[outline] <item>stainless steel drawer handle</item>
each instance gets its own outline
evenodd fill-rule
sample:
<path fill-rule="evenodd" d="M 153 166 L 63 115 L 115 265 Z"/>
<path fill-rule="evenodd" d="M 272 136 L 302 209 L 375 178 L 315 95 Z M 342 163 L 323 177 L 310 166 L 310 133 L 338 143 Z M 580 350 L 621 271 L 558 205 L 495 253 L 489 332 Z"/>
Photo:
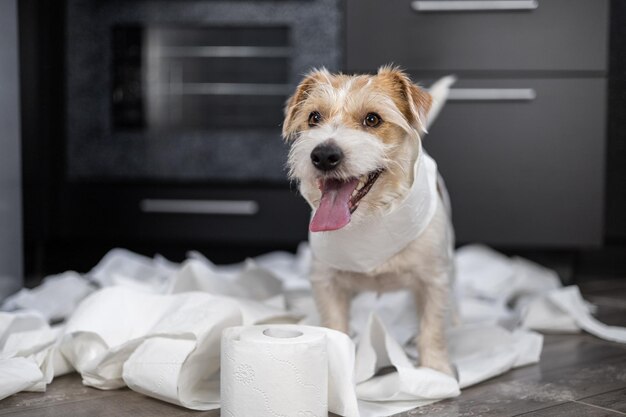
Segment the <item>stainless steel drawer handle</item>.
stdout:
<path fill-rule="evenodd" d="M 165 94 L 184 95 L 241 95 L 264 96 L 287 96 L 293 89 L 292 85 L 282 84 L 242 83 L 180 83 L 165 84 L 160 87 L 161 91 Z"/>
<path fill-rule="evenodd" d="M 289 57 L 292 50 L 288 47 L 270 47 L 248 46 L 167 46 L 156 50 L 155 52 L 158 57 L 167 58 L 259 58 L 280 58 Z"/>
<path fill-rule="evenodd" d="M 142 212 L 151 213 L 191 214 L 222 215 L 237 215 L 248 216 L 255 215 L 259 210 L 259 205 L 256 201 L 250 200 L 190 200 L 168 199 L 143 199 L 140 203 L 140 208 Z"/>
<path fill-rule="evenodd" d="M 530 88 L 508 89 L 469 89 L 451 89 L 448 96 L 448 101 L 530 101 L 536 99 L 536 94 L 535 90 Z"/>
<path fill-rule="evenodd" d="M 538 0 L 476 0 L 472 1 L 454 0 L 416 0 L 411 3 L 412 9 L 419 12 L 445 12 L 468 11 L 490 11 L 525 10 L 532 10 L 538 7 Z"/>

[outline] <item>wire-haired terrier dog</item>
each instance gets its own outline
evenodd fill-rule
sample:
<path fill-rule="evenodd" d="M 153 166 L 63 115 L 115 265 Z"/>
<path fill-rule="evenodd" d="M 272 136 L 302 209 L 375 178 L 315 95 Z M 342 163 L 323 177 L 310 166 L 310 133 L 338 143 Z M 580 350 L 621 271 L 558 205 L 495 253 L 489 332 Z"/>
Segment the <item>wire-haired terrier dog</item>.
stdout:
<path fill-rule="evenodd" d="M 283 136 L 291 145 L 289 160 L 290 176 L 298 181 L 300 191 L 314 211 L 309 228 L 313 260 L 311 278 L 315 300 L 324 326 L 348 333 L 350 301 L 356 291 L 369 290 L 379 292 L 409 289 L 414 293 L 420 319 L 420 333 L 417 343 L 421 365 L 452 374 L 446 346 L 445 323 L 453 271 L 453 235 L 446 193 L 434 162 L 422 149 L 420 136 L 424 133 L 432 101 L 431 95 L 414 84 L 403 71 L 387 66 L 379 69 L 377 75 L 354 75 L 332 74 L 323 69 L 311 72 L 300 84 L 286 106 Z"/>
<path fill-rule="evenodd" d="M 291 177 L 298 181 L 300 191 L 314 211 L 310 224 L 310 241 L 313 253 L 311 277 L 315 300 L 324 326 L 348 333 L 349 329 L 350 300 L 357 291 L 367 290 L 382 292 L 409 289 L 414 293 L 420 319 L 420 333 L 416 341 L 421 365 L 452 374 L 446 347 L 445 322 L 453 271 L 453 234 L 446 192 L 433 160 L 422 150 L 421 143 L 432 101 L 430 94 L 414 84 L 403 71 L 387 66 L 379 69 L 376 75 L 354 75 L 332 74 L 324 69 L 310 72 L 300 84 L 286 105 L 283 136 L 291 145 L 288 162 Z"/>

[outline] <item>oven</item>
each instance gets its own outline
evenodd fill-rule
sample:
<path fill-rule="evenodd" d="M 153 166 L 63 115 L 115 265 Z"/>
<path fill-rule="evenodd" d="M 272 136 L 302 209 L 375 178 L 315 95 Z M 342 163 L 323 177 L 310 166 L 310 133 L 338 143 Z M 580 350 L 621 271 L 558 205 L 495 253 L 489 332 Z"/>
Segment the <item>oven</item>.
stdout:
<path fill-rule="evenodd" d="M 310 211 L 287 178 L 285 166 L 288 149 L 280 137 L 284 103 L 304 74 L 316 66 L 338 71 L 342 62 L 342 2 L 331 0 L 194 1 L 121 0 L 66 0 L 60 13 L 52 5 L 38 13 L 51 26 L 38 40 L 40 49 L 46 49 L 46 32 L 56 36 L 55 27 L 62 27 L 61 63 L 56 76 L 44 74 L 51 89 L 60 88 L 58 135 L 50 140 L 49 151 L 59 155 L 53 158 L 54 190 L 47 198 L 52 206 L 46 240 L 62 243 L 45 245 L 65 252 L 47 255 L 61 259 L 93 246 L 95 254 L 114 246 L 126 246 L 142 252 L 165 251 L 170 244 L 183 249 L 210 247 L 219 252 L 208 253 L 220 261 L 222 249 L 235 246 L 238 258 L 251 253 L 241 247 L 254 247 L 256 253 L 275 248 L 292 248 L 307 237 L 307 223 Z"/>

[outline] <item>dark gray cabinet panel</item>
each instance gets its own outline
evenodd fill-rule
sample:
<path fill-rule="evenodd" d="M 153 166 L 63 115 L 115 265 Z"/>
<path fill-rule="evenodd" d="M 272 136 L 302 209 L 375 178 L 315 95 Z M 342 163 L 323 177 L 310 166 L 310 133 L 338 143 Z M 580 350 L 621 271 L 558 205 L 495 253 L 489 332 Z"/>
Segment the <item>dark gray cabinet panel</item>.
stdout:
<path fill-rule="evenodd" d="M 394 62 L 412 70 L 426 71 L 499 70 L 602 71 L 607 70 L 608 30 L 608 0 L 538 0 L 538 6 L 535 10 L 519 11 L 419 12 L 412 10 L 410 0 L 347 0 L 347 69 L 357 71 L 368 70 L 389 62 Z"/>
<path fill-rule="evenodd" d="M 0 134 L 0 300 L 5 296 L 16 290 L 21 286 L 22 278 L 22 249 L 21 230 L 20 147 L 18 59 L 17 19 L 17 0 L 2 0 L 0 4 L 0 126 L 2 130 Z"/>
<path fill-rule="evenodd" d="M 532 88 L 537 96 L 533 101 L 449 101 L 424 140 L 425 146 L 435 159 L 450 191 L 453 205 L 453 218 L 459 242 L 478 241 L 496 245 L 591 246 L 602 243 L 605 135 L 604 128 L 606 88 L 605 79 L 510 79 L 506 80 L 462 80 L 455 88 Z"/>

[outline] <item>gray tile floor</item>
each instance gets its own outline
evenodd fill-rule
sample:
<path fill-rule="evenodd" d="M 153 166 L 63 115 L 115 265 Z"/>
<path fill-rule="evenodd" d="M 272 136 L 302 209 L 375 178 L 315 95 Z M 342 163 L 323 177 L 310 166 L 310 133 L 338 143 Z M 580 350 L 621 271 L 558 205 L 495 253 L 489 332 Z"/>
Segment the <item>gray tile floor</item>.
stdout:
<path fill-rule="evenodd" d="M 626 415 L 626 346 L 603 341 L 586 334 L 574 335 L 548 335 L 545 339 L 544 349 L 540 363 L 515 370 L 464 390 L 460 396 L 401 414 L 396 417 L 424 416 L 443 417 L 514 416 L 593 417 Z M 75 374 L 56 379 L 48 388 L 46 393 L 19 393 L 0 402 L 0 416 L 33 417 L 37 416 L 70 417 L 114 416 L 118 417 L 171 416 L 218 417 L 220 412 L 194 412 L 143 396 L 129 390 L 102 391 L 82 386 L 79 377 Z M 607 281 L 594 281 L 581 286 L 586 298 L 599 306 L 598 317 L 608 324 L 626 326 L 626 278 Z"/>

